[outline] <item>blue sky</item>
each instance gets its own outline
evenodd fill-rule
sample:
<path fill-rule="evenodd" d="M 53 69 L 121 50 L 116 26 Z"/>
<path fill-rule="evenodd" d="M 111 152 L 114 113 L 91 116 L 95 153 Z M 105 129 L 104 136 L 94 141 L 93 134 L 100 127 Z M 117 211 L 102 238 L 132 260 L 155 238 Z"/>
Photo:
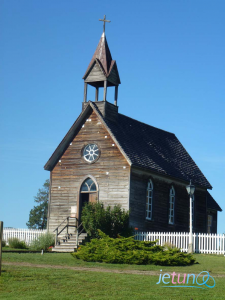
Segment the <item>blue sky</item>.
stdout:
<path fill-rule="evenodd" d="M 106 34 L 113 59 L 116 59 L 122 83 L 119 88 L 118 104 L 120 113 L 162 129 L 175 133 L 213 187 L 211 194 L 220 205 L 224 211 L 219 213 L 218 232 L 225 233 L 225 198 L 224 194 L 225 176 L 225 62 L 224 58 L 225 48 L 225 20 L 224 16 L 225 4 L 224 0 L 210 1 L 204 0 L 180 1 L 171 0 L 152 1 L 109 1 L 9 0 L 2 0 L 0 14 L 1 41 L 0 50 L 1 61 L 0 78 L 0 152 L 1 173 L 0 220 L 4 220 L 4 225 L 25 229 L 29 213 L 34 204 L 33 198 L 49 175 L 49 171 L 44 171 L 43 167 L 57 146 L 80 113 L 83 96 L 83 76 L 102 34 L 102 22 L 97 21 L 105 15 L 112 22 L 106 25 Z M 94 100 L 94 90 L 89 89 L 88 100 Z M 112 92 L 109 88 L 108 101 L 112 101 Z"/>

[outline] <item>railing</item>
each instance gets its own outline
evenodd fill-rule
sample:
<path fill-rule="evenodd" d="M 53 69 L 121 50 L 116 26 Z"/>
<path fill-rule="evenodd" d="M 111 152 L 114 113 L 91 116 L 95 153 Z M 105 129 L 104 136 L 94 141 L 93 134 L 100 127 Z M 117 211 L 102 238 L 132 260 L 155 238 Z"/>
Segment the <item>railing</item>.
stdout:
<path fill-rule="evenodd" d="M 68 237 L 69 231 L 68 233 L 69 227 L 72 227 L 77 228 L 78 226 L 78 219 L 75 217 L 69 217 L 68 215 L 68 217 L 61 222 L 61 224 L 52 232 L 56 232 L 55 235 L 55 245 L 57 245 L 58 241 L 58 237 L 66 228 L 66 234 Z M 70 219 L 74 219 L 74 221 L 75 221 L 73 225 L 72 225 L 69 223 Z"/>
<path fill-rule="evenodd" d="M 76 229 L 76 245 L 78 248 L 78 240 L 79 236 L 84 230 L 83 224 L 81 222 L 80 224 Z"/>
<path fill-rule="evenodd" d="M 58 243 L 58 237 L 66 228 L 66 240 L 69 236 L 69 227 L 74 227 L 75 229 L 74 233 L 76 234 L 76 240 L 78 244 L 78 238 L 79 236 L 84 230 L 82 223 L 79 224 L 79 220 L 75 217 L 68 217 L 62 221 L 61 224 L 52 232 L 56 232 L 55 235 L 55 245 L 59 244 Z M 74 219 L 75 223 L 71 225 L 70 223 L 70 219 Z"/>
<path fill-rule="evenodd" d="M 21 241 L 23 241 L 28 245 L 30 245 L 32 241 L 36 239 L 41 235 L 47 232 L 47 230 L 37 229 L 17 229 L 13 228 L 8 229 L 3 228 L 3 239 L 6 243 L 8 246 L 8 242 L 9 238 L 17 238 Z"/>
<path fill-rule="evenodd" d="M 170 245 L 182 249 L 180 250 L 187 253 L 189 241 L 189 233 L 167 232 L 135 232 L 135 239 L 143 241 L 153 241 L 158 240 L 156 245 Z M 214 254 L 225 254 L 225 234 L 209 234 L 193 233 L 193 252 L 197 253 Z"/>

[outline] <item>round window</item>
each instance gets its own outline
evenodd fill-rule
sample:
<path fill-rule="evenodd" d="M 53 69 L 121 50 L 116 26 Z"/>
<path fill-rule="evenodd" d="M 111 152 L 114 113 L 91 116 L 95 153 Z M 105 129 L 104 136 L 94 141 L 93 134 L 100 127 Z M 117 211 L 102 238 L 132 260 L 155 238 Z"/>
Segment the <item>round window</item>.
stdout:
<path fill-rule="evenodd" d="M 100 153 L 98 146 L 95 144 L 88 144 L 88 145 L 84 147 L 83 151 L 83 155 L 84 159 L 88 162 L 93 162 L 99 157 Z"/>

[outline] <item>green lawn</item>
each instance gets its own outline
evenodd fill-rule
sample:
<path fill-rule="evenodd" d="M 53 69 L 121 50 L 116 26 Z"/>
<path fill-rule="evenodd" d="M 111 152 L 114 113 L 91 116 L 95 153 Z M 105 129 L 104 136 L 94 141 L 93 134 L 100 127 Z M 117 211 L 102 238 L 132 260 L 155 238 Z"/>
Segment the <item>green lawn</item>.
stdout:
<path fill-rule="evenodd" d="M 11 248 L 8 246 L 4 246 L 6 247 L 2 247 L 2 251 L 8 251 L 19 252 L 23 251 L 21 252 L 25 252 L 29 251 L 28 247 L 27 249 L 19 249 Z"/>
<path fill-rule="evenodd" d="M 116 269 L 129 270 L 155 271 L 163 270 L 163 272 L 169 271 L 173 270 L 174 271 L 185 273 L 198 273 L 202 271 L 208 271 L 212 274 L 225 274 L 225 256 L 221 255 L 195 254 L 194 256 L 198 263 L 191 266 L 171 267 L 164 266 L 146 265 L 125 265 L 114 264 L 100 263 L 86 262 L 73 258 L 71 254 L 57 253 L 45 253 L 43 256 L 39 253 L 3 253 L 2 257 L 3 261 L 16 262 L 26 262 L 39 264 L 56 265 L 60 265 L 92 267 Z"/>
<path fill-rule="evenodd" d="M 28 262 L 36 264 L 43 264 L 43 268 L 2 265 L 3 272 L 0 278 L 0 299 L 27 299 L 71 299 L 127 299 L 131 300 L 136 299 L 163 299 L 167 300 L 173 299 L 190 300 L 225 299 L 224 293 L 225 291 L 225 277 L 217 277 L 217 275 L 225 275 L 225 257 L 214 255 L 195 255 L 199 263 L 189 267 L 177 267 L 143 266 L 115 265 L 100 263 L 86 263 L 73 258 L 70 254 L 47 253 L 43 255 L 37 254 L 30 254 L 3 253 L 3 262 Z M 209 271 L 216 281 L 216 286 L 212 289 L 182 288 L 165 288 L 164 284 L 157 285 L 159 276 L 152 276 L 128 274 L 121 274 L 109 273 L 112 269 L 157 271 L 159 273 L 162 268 L 163 272 L 198 273 L 202 271 Z M 78 271 L 63 269 L 49 269 L 44 267 L 47 265 L 82 266 L 91 268 L 96 267 L 109 269 L 109 272 L 104 273 L 89 271 Z"/>

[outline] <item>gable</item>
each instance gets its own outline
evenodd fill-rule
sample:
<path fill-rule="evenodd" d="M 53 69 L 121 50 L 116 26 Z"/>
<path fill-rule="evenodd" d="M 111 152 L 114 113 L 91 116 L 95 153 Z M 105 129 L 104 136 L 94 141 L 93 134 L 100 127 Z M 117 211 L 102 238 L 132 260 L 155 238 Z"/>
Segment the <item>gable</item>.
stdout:
<path fill-rule="evenodd" d="M 102 81 L 106 80 L 106 77 L 101 67 L 100 68 L 100 64 L 95 60 L 95 61 L 90 69 L 86 78 L 85 77 L 85 82 L 91 82 Z"/>
<path fill-rule="evenodd" d="M 113 84 L 118 85 L 121 83 L 120 80 L 120 79 L 117 66 L 115 61 L 112 62 L 113 64 L 110 71 L 109 72 L 108 80 L 113 83 Z"/>
<path fill-rule="evenodd" d="M 91 102 L 89 103 L 74 123 L 70 129 L 56 149 L 46 164 L 45 163 L 44 169 L 47 170 L 52 171 L 55 166 L 63 155 L 73 141 L 76 136 L 82 132 L 86 132 L 86 127 L 88 126 L 90 133 L 89 141 L 98 141 L 100 136 L 97 130 L 100 125 L 104 127 L 105 133 L 104 137 L 105 139 L 110 138 L 111 144 L 115 145 L 112 147 L 117 147 L 122 155 L 130 166 L 130 162 L 123 150 L 120 146 L 111 132 L 109 132 L 104 120 L 101 115 Z M 94 113 L 95 119 L 94 117 L 95 122 L 88 121 Z M 92 128 L 90 128 L 89 124 L 92 124 Z M 83 141 L 88 142 L 84 138 Z"/>
<path fill-rule="evenodd" d="M 105 166 L 108 170 L 108 164 L 114 167 L 119 166 L 122 168 L 121 164 L 128 166 L 126 160 L 121 153 L 119 149 L 98 117 L 93 110 L 84 123 L 79 131 L 70 143 L 68 147 L 64 153 L 60 158 L 61 162 L 59 163 L 73 167 L 76 165 L 76 168 L 80 166 L 84 170 L 84 175 L 87 174 L 85 169 L 89 169 L 91 166 L 91 169 L 95 168 L 99 169 L 102 165 L 104 170 Z M 99 158 L 92 164 L 91 164 L 84 160 L 83 155 L 83 149 L 89 144 L 96 144 L 100 152 Z M 81 169 L 78 170 L 81 172 Z"/>

